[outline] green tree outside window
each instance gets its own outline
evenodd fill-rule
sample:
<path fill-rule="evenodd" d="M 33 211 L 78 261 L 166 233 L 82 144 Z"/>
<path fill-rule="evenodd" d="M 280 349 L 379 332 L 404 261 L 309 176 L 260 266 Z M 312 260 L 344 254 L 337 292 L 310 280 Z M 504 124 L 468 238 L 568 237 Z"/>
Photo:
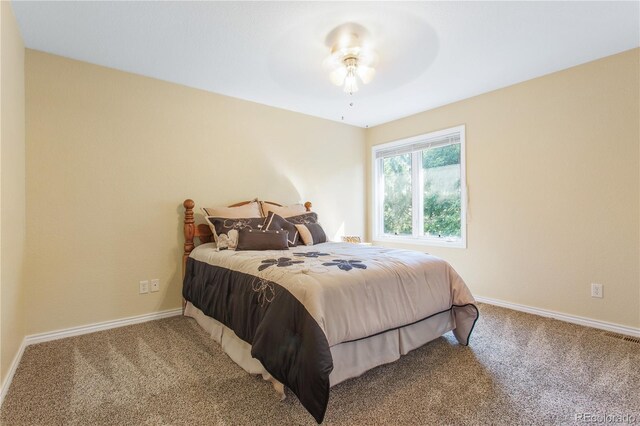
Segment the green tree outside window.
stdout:
<path fill-rule="evenodd" d="M 440 237 L 461 237 L 461 196 L 460 173 L 460 143 L 422 150 L 423 200 L 424 226 L 423 231 L 425 235 Z M 384 193 L 383 216 L 384 233 L 394 235 L 412 235 L 412 157 L 410 153 L 383 158 Z"/>

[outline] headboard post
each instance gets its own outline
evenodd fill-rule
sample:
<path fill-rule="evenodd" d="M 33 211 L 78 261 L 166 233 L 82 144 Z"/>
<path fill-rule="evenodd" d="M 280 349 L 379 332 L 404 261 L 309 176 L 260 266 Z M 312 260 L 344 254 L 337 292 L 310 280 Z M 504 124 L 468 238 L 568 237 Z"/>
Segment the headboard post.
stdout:
<path fill-rule="evenodd" d="M 307 212 L 310 212 L 311 211 L 312 203 L 308 201 L 304 203 L 304 207 L 305 207 Z"/>
<path fill-rule="evenodd" d="M 185 239 L 184 246 L 184 250 L 182 266 L 182 271 L 183 279 L 186 271 L 186 265 L 187 259 L 194 248 L 195 223 L 194 218 L 194 214 L 193 209 L 195 205 L 194 201 L 190 199 L 186 199 L 183 204 L 185 209 L 184 224 L 184 235 Z"/>

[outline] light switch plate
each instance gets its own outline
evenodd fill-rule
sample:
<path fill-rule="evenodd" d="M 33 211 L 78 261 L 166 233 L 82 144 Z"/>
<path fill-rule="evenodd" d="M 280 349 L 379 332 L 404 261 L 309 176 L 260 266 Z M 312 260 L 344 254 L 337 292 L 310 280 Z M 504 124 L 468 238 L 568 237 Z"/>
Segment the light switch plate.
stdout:
<path fill-rule="evenodd" d="M 155 292 L 159 291 L 160 280 L 158 279 L 152 279 L 151 282 L 151 286 L 150 290 L 151 292 Z"/>

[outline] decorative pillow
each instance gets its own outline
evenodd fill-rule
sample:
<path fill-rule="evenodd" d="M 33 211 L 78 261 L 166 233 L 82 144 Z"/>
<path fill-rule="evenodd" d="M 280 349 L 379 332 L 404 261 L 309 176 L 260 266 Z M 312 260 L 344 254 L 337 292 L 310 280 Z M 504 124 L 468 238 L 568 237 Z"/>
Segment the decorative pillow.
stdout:
<path fill-rule="evenodd" d="M 236 250 L 288 250 L 288 232 L 283 230 L 273 230 L 269 231 L 263 230 L 255 230 L 246 228 L 240 230 L 238 233 L 238 241 Z"/>
<path fill-rule="evenodd" d="M 218 238 L 216 245 L 216 250 L 219 251 L 228 249 L 233 250 L 237 247 L 238 239 L 238 232 L 236 229 L 232 229 L 226 234 L 221 234 Z"/>
<path fill-rule="evenodd" d="M 244 205 L 236 207 L 217 207 L 207 208 L 203 207 L 202 210 L 205 216 L 221 217 L 226 218 L 250 218 L 263 217 L 261 213 L 260 204 L 257 200 L 256 200 Z"/>
<path fill-rule="evenodd" d="M 296 224 L 302 224 L 317 223 L 318 221 L 318 215 L 314 212 L 307 212 L 307 213 L 295 216 L 288 217 L 285 219 L 289 222 Z"/>
<path fill-rule="evenodd" d="M 272 211 L 280 216 L 285 218 L 302 214 L 307 213 L 306 207 L 302 204 L 294 204 L 287 206 L 278 206 L 274 204 L 268 202 L 264 202 L 260 202 L 261 205 L 263 216 L 268 216 L 269 212 Z"/>
<path fill-rule="evenodd" d="M 259 217 L 255 218 L 236 218 L 214 217 L 205 217 L 212 231 L 214 239 L 219 250 L 224 248 L 235 249 L 237 244 L 237 234 L 232 234 L 229 232 L 233 230 L 238 231 L 245 228 L 258 230 L 262 228 L 264 219 Z"/>
<path fill-rule="evenodd" d="M 319 224 L 315 223 L 309 223 L 305 224 L 297 224 L 295 225 L 299 232 L 301 238 L 304 244 L 308 246 L 326 242 L 327 241 L 325 232 Z"/>
<path fill-rule="evenodd" d="M 264 222 L 262 230 L 284 230 L 288 232 L 288 243 L 290 247 L 298 246 L 298 231 L 294 224 L 288 221 L 272 211 L 270 211 L 267 217 Z"/>

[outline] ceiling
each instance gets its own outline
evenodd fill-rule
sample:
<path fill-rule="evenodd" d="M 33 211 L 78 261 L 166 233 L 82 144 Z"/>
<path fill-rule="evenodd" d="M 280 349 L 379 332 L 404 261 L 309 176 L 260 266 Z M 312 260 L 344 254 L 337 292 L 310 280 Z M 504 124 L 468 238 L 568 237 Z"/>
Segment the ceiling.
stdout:
<path fill-rule="evenodd" d="M 26 47 L 230 96 L 363 127 L 376 125 L 636 47 L 640 46 L 640 2 L 232 2 L 36 2 L 14 1 L 13 6 Z M 324 40 L 333 28 L 348 22 L 360 24 L 369 31 L 379 56 L 376 78 L 351 96 L 332 84 L 321 64 L 330 51 Z"/>

